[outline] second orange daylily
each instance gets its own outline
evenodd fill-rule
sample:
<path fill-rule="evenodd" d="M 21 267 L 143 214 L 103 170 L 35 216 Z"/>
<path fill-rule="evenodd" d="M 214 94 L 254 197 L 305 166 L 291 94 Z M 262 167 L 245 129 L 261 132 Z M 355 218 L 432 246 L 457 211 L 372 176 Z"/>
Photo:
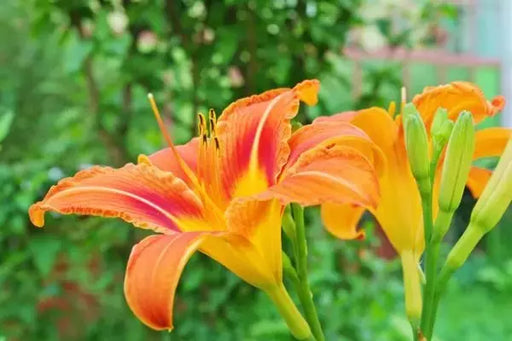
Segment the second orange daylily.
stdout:
<path fill-rule="evenodd" d="M 138 227 L 151 229 L 159 233 L 146 238 L 134 246 L 128 262 L 125 281 L 125 295 L 130 308 L 147 325 L 155 329 L 172 329 L 172 309 L 175 290 L 186 262 L 197 249 L 222 264 L 247 282 L 262 289 L 284 309 L 283 316 L 292 315 L 287 321 L 296 338 L 308 337 L 309 327 L 296 321 L 297 312 L 282 284 L 281 233 L 280 228 L 284 205 L 294 202 L 304 205 L 317 205 L 327 202 L 375 207 L 378 199 L 378 186 L 373 164 L 379 155 L 370 139 L 363 131 L 346 122 L 322 123 L 302 127 L 292 134 L 290 121 L 297 113 L 300 99 L 310 105 L 317 102 L 318 81 L 310 79 L 290 89 L 277 89 L 239 100 L 227 107 L 218 119 L 212 111 L 207 119 L 200 115 L 200 135 L 181 147 L 172 145 L 150 156 L 141 156 L 137 165 L 128 164 L 121 168 L 94 167 L 62 180 L 48 192 L 44 199 L 30 207 L 30 218 L 35 225 L 43 226 L 45 211 L 117 217 Z"/>
<path fill-rule="evenodd" d="M 381 198 L 376 209 L 369 208 L 378 221 L 394 248 L 401 257 L 404 271 L 411 274 L 413 283 L 407 283 L 411 278 L 404 278 L 407 290 L 408 284 L 415 293 L 409 293 L 411 297 L 420 297 L 416 267 L 425 245 L 423 229 L 421 198 L 414 178 L 411 172 L 405 146 L 400 114 L 393 119 L 394 112 L 389 112 L 381 108 L 374 107 L 354 112 L 348 112 L 318 119 L 313 124 L 329 122 L 349 122 L 365 131 L 380 148 L 386 159 L 386 169 L 379 179 Z M 447 85 L 426 88 L 423 93 L 414 97 L 413 102 L 423 119 L 428 132 L 436 111 L 440 107 L 447 109 L 449 118 L 453 120 L 464 110 L 471 111 L 476 124 L 486 117 L 494 115 L 504 107 L 504 99 L 500 96 L 496 97 L 490 102 L 486 100 L 481 90 L 472 84 L 465 82 L 454 82 Z M 367 207 L 348 205 L 324 204 L 322 208 L 322 218 L 327 229 L 336 236 L 343 239 L 363 237 L 365 232 L 355 229 L 360 217 Z M 509 128 L 489 128 L 477 131 L 474 159 L 492 156 L 499 156 L 503 151 L 511 133 Z M 475 197 L 479 196 L 491 174 L 489 170 L 473 167 L 470 173 L 467 185 Z M 439 181 L 439 173 L 435 180 Z M 420 300 L 416 306 L 422 305 Z"/>

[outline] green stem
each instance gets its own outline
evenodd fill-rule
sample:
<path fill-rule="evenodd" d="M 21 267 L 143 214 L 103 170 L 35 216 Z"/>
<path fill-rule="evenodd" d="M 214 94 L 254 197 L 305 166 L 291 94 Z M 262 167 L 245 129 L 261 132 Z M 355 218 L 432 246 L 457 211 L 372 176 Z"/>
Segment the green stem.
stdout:
<path fill-rule="evenodd" d="M 425 256 L 425 270 L 426 280 L 425 289 L 423 293 L 423 306 L 421 316 L 421 322 L 420 327 L 423 334 L 424 334 L 430 322 L 430 318 L 432 309 L 432 304 L 435 291 L 435 285 L 436 267 L 438 250 L 432 248 L 431 241 L 433 231 L 432 212 L 432 181 L 429 179 L 422 184 L 418 183 L 420 190 L 422 202 L 423 215 L 424 235 L 426 253 Z"/>
<path fill-rule="evenodd" d="M 432 318 L 429 322 L 428 330 L 430 338 L 433 332 L 435 324 L 435 319 L 440 299 L 446 289 L 448 281 L 456 270 L 461 267 L 483 236 L 482 229 L 472 223 L 470 223 L 461 237 L 454 246 L 450 252 L 444 265 L 441 270 L 437 280 L 433 302 L 433 305 L 431 314 Z"/>
<path fill-rule="evenodd" d="M 427 259 L 429 260 L 426 271 L 429 276 L 427 280 L 427 285 L 424 303 L 425 311 L 425 317 L 422 317 L 422 329 L 427 339 L 430 340 L 433 334 L 433 328 L 435 323 L 437 310 L 436 296 L 437 278 L 437 269 L 441 242 L 452 221 L 453 215 L 454 214 L 440 209 L 436 219 L 430 244 L 427 250 Z"/>
<path fill-rule="evenodd" d="M 311 332 L 309 327 L 292 300 L 283 284 L 281 283 L 264 290 L 274 303 L 287 325 L 292 335 L 299 340 L 311 340 Z"/>
<path fill-rule="evenodd" d="M 314 303 L 312 294 L 309 286 L 307 266 L 307 247 L 306 234 L 304 220 L 304 210 L 299 204 L 291 204 L 292 211 L 296 226 L 296 262 L 298 282 L 297 283 L 297 292 L 307 320 L 314 336 L 317 341 L 323 341 L 325 340 L 322 329 Z"/>

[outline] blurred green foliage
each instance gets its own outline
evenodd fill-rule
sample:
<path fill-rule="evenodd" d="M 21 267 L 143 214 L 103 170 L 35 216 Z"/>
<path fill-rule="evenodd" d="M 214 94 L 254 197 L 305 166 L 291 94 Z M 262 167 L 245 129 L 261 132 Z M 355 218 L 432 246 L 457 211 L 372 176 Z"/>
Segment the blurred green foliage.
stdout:
<path fill-rule="evenodd" d="M 323 82 L 319 106 L 301 112 L 299 119 L 305 123 L 319 115 L 371 105 L 385 105 L 397 95 L 401 82 L 399 63 L 378 63 L 363 69 L 361 94 L 354 98 L 352 80 L 353 64 L 340 55 L 351 29 L 370 25 L 360 13 L 363 0 L 312 1 L 290 0 L 262 1 L 136 0 L 3 0 L 0 10 L 0 189 L 0 340 L 64 339 L 153 340 L 289 340 L 289 333 L 267 298 L 201 254 L 193 257 L 183 276 L 175 306 L 175 331 L 170 334 L 153 332 L 137 321 L 127 307 L 122 292 L 124 268 L 132 245 L 147 233 L 113 220 L 49 215 L 46 230 L 35 229 L 27 219 L 28 205 L 42 197 L 52 183 L 92 164 L 120 165 L 134 160 L 139 153 L 150 153 L 162 147 L 162 141 L 146 100 L 146 92 L 154 92 L 177 142 L 184 142 L 194 134 L 195 113 L 213 107 L 220 112 L 231 100 L 267 89 L 291 85 L 306 78 L 318 78 Z M 410 331 L 403 313 L 400 264 L 375 256 L 383 240 L 369 222 L 369 238 L 363 242 L 341 242 L 327 236 L 319 224 L 317 211 L 308 211 L 312 286 L 328 340 L 408 340 Z M 494 301 L 510 302 L 512 291 L 510 251 L 506 249 L 494 257 L 480 257 L 484 265 L 460 275 L 460 291 L 454 291 L 441 310 L 440 333 L 448 340 L 460 340 L 460 332 L 470 330 L 475 340 L 489 332 L 495 341 L 512 331 L 493 316 L 505 316 L 507 307 Z M 391 46 L 413 46 L 414 26 L 395 31 L 389 20 L 380 18 L 375 24 Z M 450 12 L 446 6 L 435 6 L 427 2 L 420 9 L 421 19 L 429 25 Z M 463 291 L 473 290 L 475 310 L 463 320 L 452 317 L 468 308 Z"/>

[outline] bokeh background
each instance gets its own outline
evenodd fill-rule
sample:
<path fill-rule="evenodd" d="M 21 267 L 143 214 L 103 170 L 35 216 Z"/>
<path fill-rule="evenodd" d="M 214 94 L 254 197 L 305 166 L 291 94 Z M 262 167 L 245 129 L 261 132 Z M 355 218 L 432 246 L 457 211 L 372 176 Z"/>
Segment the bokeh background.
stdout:
<path fill-rule="evenodd" d="M 387 106 L 391 100 L 399 100 L 399 89 L 404 83 L 411 96 L 425 86 L 457 80 L 472 80 L 482 87 L 487 96 L 511 95 L 512 65 L 512 5 L 508 0 L 427 1 L 355 0 L 248 0 L 1 0 L 0 11 L 0 340 L 290 340 L 288 330 L 267 298 L 203 255 L 194 255 L 183 274 L 175 306 L 175 329 L 172 333 L 151 331 L 134 318 L 123 298 L 122 287 L 125 264 L 132 245 L 147 234 L 117 220 L 49 215 L 46 229 L 35 229 L 27 218 L 27 206 L 42 197 L 52 183 L 92 164 L 119 165 L 135 160 L 139 153 L 151 153 L 164 145 L 146 99 L 146 92 L 153 91 L 177 142 L 184 142 L 195 133 L 194 114 L 212 107 L 219 112 L 234 99 L 275 87 L 290 86 L 306 78 L 319 78 L 322 83 L 319 106 L 303 109 L 297 119 L 307 123 L 317 116 L 373 105 Z M 375 222 L 368 216 L 363 223 L 369 234 L 365 241 L 341 242 L 324 233 L 314 208 L 307 211 L 312 287 L 328 340 L 410 340 L 410 329 L 404 314 L 400 266 Z M 438 340 L 512 340 L 512 282 L 512 213 L 507 214 L 498 228 L 485 238 L 463 269 L 457 273 L 441 306 L 437 328 Z M 467 193 L 444 249 L 454 240 L 465 226 L 474 201 Z M 510 124 L 512 115 L 505 113 L 482 123 L 488 125 Z M 490 168 L 496 160 L 485 160 Z"/>

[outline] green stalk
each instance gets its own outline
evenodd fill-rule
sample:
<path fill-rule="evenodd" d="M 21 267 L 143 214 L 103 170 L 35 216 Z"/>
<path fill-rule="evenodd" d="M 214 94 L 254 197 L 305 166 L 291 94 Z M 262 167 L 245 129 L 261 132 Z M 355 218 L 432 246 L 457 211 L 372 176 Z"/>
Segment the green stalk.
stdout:
<path fill-rule="evenodd" d="M 307 247 L 306 234 L 304 220 L 304 210 L 299 204 L 291 204 L 292 212 L 296 227 L 296 264 L 298 281 L 297 284 L 297 292 L 304 311 L 305 317 L 309 324 L 313 335 L 317 341 L 324 341 L 325 339 L 314 303 L 308 280 L 307 261 Z"/>
<path fill-rule="evenodd" d="M 292 335 L 299 340 L 311 340 L 311 332 L 307 322 L 304 319 L 295 305 L 282 283 L 280 283 L 264 290 L 271 299 L 285 321 Z"/>
<path fill-rule="evenodd" d="M 451 223 L 453 216 L 453 214 L 440 210 L 435 222 L 434 231 L 430 244 L 427 250 L 427 257 L 429 260 L 426 271 L 429 276 L 427 281 L 428 295 L 425 295 L 424 305 L 427 307 L 425 313 L 424 324 L 422 324 L 422 330 L 428 341 L 432 338 L 434 325 L 436 320 L 437 306 L 436 296 L 437 288 L 437 264 L 438 262 L 442 237 L 437 231 L 446 231 Z"/>
<path fill-rule="evenodd" d="M 439 231 L 439 227 L 437 224 L 446 223 L 445 219 L 440 219 L 440 216 L 445 216 L 440 212 L 437 216 L 435 229 L 433 225 L 432 202 L 432 187 L 434 182 L 438 161 L 443 148 L 435 148 L 430 167 L 430 190 L 421 193 L 423 213 L 425 244 L 426 253 L 425 256 L 425 271 L 426 281 L 423 299 L 423 307 L 420 327 L 422 332 L 428 340 L 430 340 L 432 331 L 429 332 L 429 326 L 433 325 L 432 319 L 436 318 L 433 316 L 436 282 L 437 268 L 441 239 L 437 237 L 434 231 Z M 448 224 L 452 221 L 450 217 Z"/>

